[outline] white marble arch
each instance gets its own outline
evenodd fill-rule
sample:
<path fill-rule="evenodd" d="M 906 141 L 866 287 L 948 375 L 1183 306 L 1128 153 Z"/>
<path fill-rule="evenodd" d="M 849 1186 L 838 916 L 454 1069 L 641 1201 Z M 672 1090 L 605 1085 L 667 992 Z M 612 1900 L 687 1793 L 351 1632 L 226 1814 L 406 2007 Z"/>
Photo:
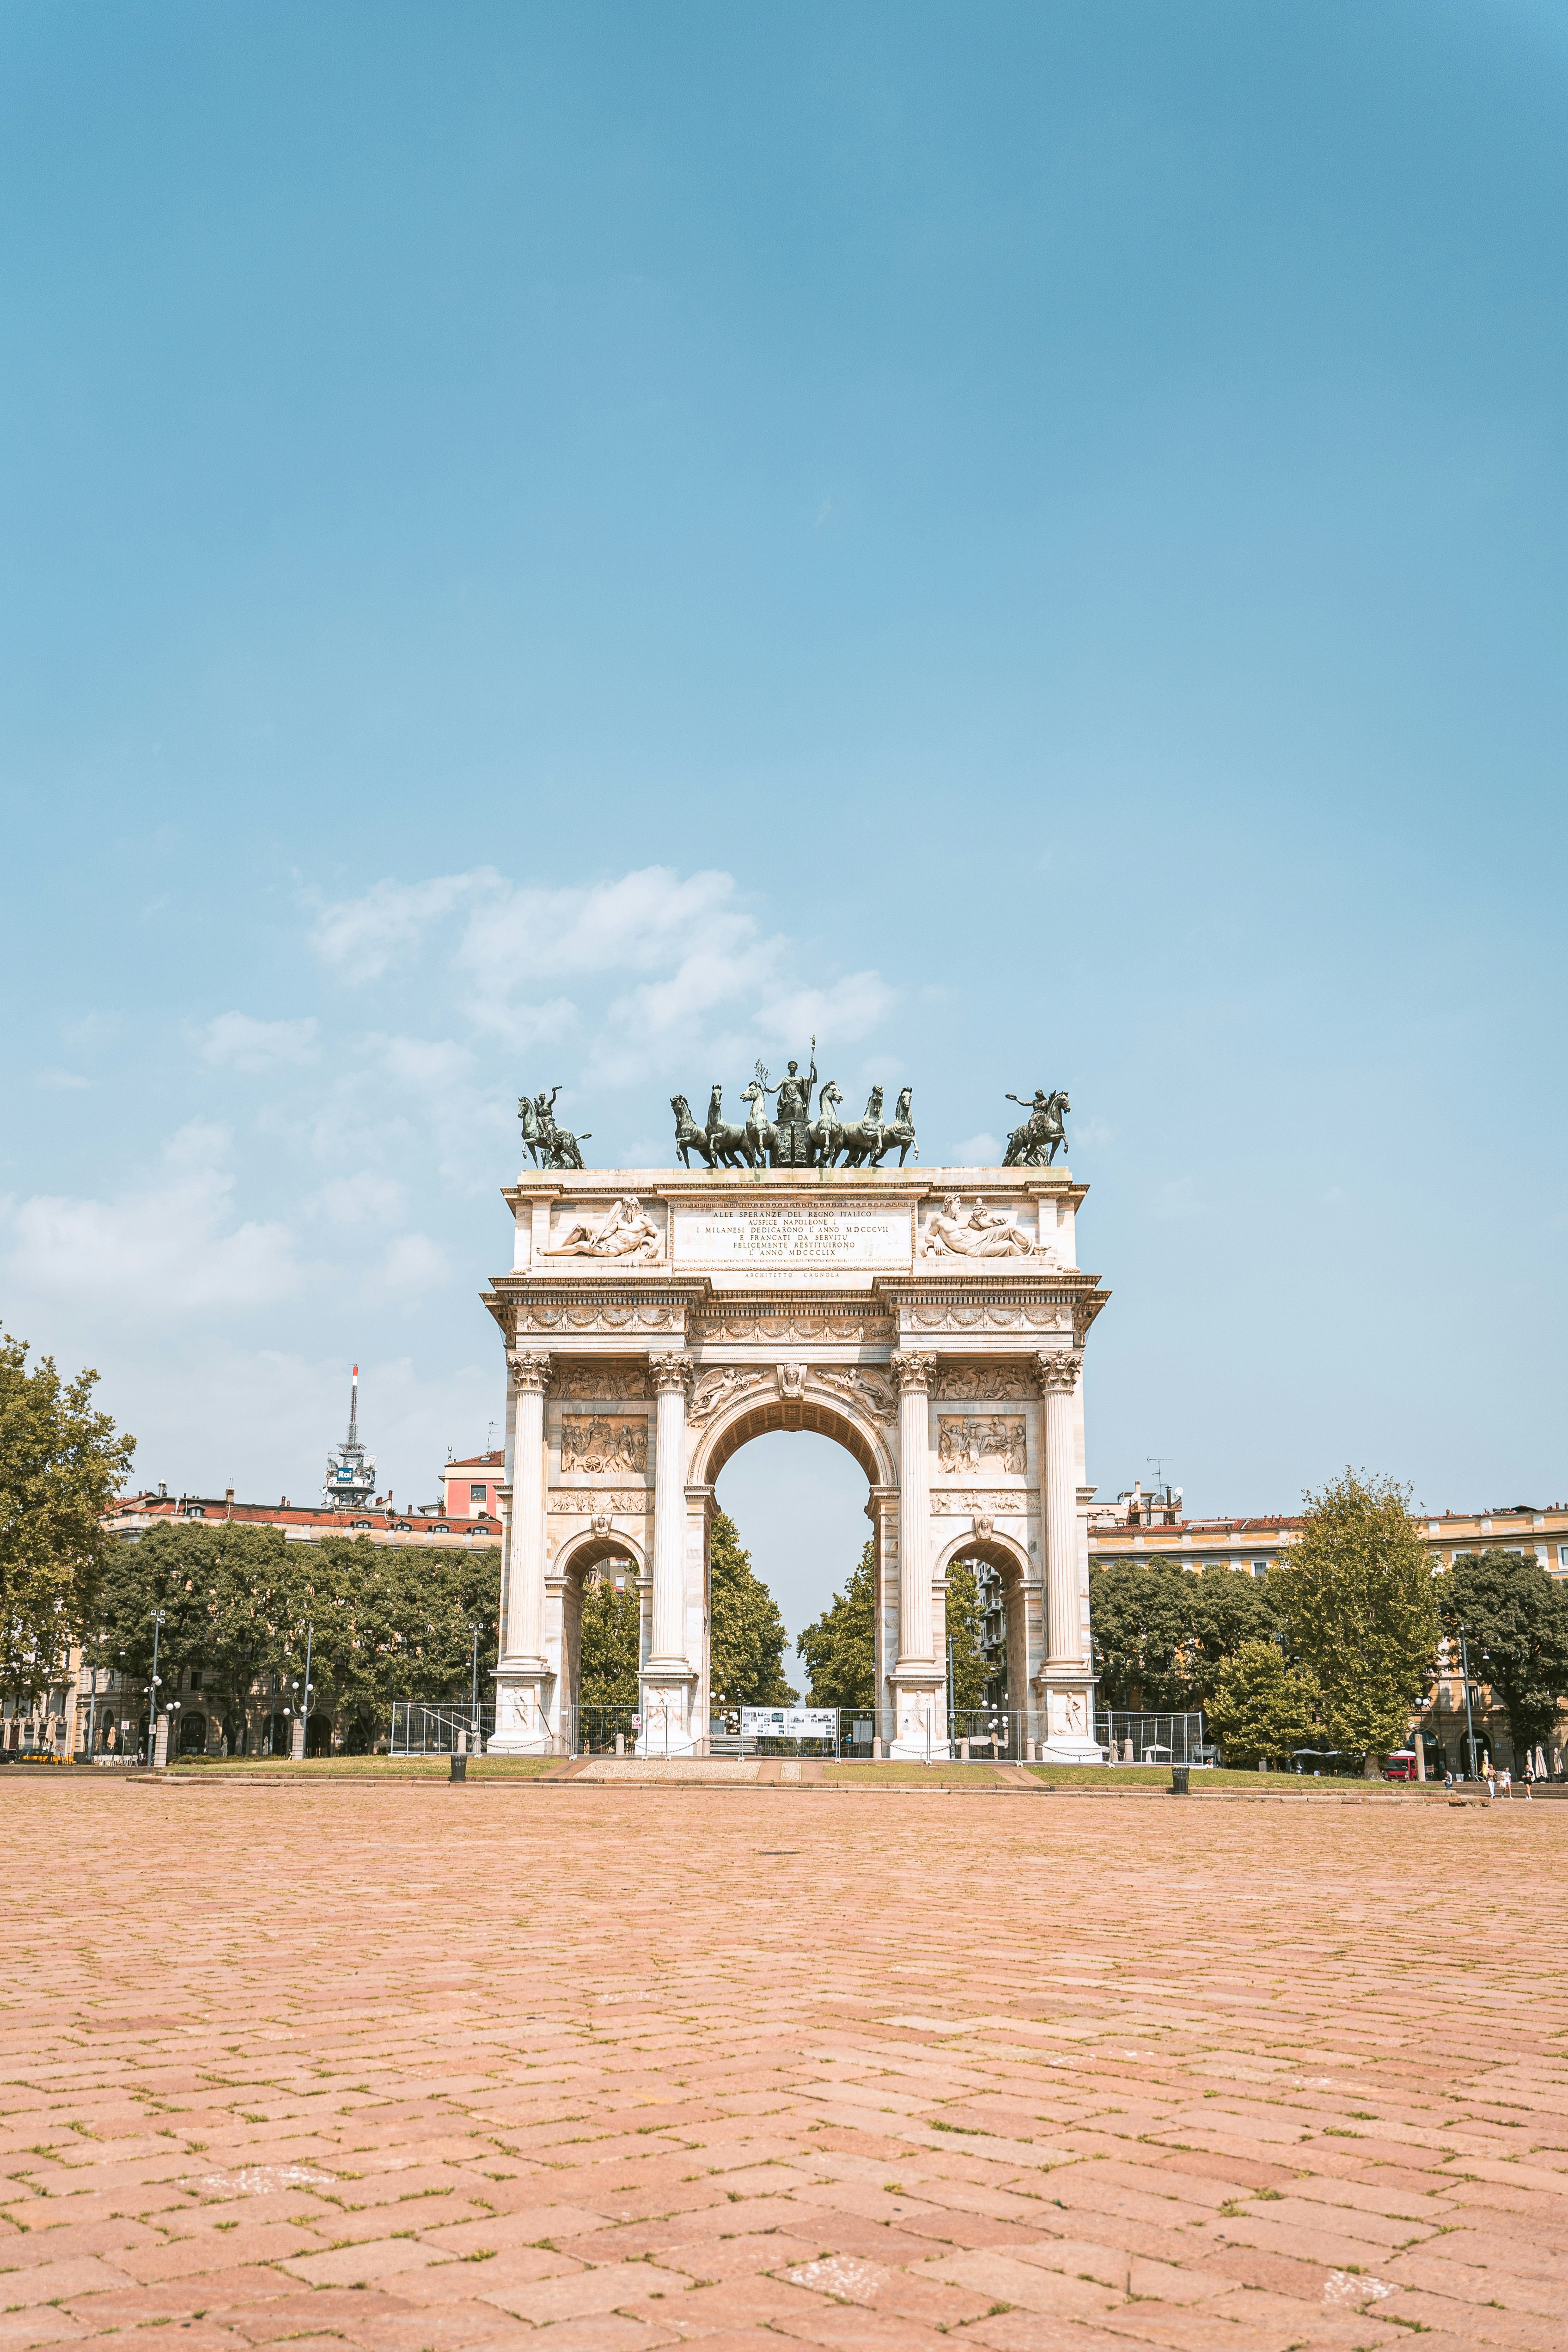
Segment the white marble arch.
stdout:
<path fill-rule="evenodd" d="M 865 1471 L 878 1575 L 876 1723 L 886 1754 L 946 1753 L 946 1564 L 980 1550 L 998 1567 L 1022 1633 L 1015 1705 L 1034 1717 L 1042 1752 L 1063 1760 L 1093 1755 L 1082 1385 L 1083 1342 L 1107 1295 L 1076 1263 L 1076 1217 L 1086 1192 L 1067 1170 L 921 1169 L 528 1171 L 504 1194 L 515 1221 L 511 1265 L 485 1294 L 506 1346 L 507 1379 L 501 1652 L 497 1672 L 497 1753 L 557 1752 L 573 1735 L 582 1576 L 603 1559 L 632 1561 L 642 1601 L 641 1713 L 670 1754 L 701 1752 L 708 1731 L 709 1540 L 715 1483 L 725 1462 L 754 1435 L 810 1428 L 843 1445 Z M 602 1445 L 568 1444 L 567 1419 L 584 1415 L 604 1423 Z M 979 1421 L 969 1444 L 946 1443 L 967 1414 Z"/>

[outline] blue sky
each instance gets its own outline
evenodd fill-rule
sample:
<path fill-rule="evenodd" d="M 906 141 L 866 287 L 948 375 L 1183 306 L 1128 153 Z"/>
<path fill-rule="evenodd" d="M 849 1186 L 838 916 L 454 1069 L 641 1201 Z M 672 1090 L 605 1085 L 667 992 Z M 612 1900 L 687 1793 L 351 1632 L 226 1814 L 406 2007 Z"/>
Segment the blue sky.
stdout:
<path fill-rule="evenodd" d="M 841 1077 L 912 1083 L 925 1161 L 981 1153 L 1036 1082 L 1070 1087 L 1083 1256 L 1114 1291 L 1090 1356 L 1091 1475 L 1112 1493 L 1165 1453 L 1195 1510 L 1283 1509 L 1348 1459 L 1397 1474 L 1434 1507 L 1563 1495 L 1563 943 L 1568 20 L 1555 5 L 986 5 L 174 6 L 15 3 L 0 23 L 0 719 L 8 977 L 0 1172 L 0 1318 L 67 1363 L 96 1362 L 147 1477 L 258 1493 L 311 1491 L 356 1358 L 383 1477 L 412 1499 L 499 1411 L 498 1351 L 475 1294 L 504 1260 L 517 1092 L 559 1079 L 600 1160 L 669 1160 L 667 1096 L 821 1035 Z M 780 1439 L 726 1474 L 792 1623 L 817 1606 L 864 1533 L 855 1494 Z"/>

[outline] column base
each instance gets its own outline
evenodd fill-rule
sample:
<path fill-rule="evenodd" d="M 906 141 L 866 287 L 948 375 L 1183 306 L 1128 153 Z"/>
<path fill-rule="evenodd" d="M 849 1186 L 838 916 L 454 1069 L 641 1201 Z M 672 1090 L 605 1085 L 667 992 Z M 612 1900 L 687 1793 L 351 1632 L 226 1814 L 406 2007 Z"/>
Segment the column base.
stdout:
<path fill-rule="evenodd" d="M 503 1661 L 495 1671 L 496 1723 L 486 1745 L 486 1753 L 498 1756 L 534 1756 L 561 1753 L 564 1746 L 548 1717 L 549 1686 L 555 1679 L 544 1661 L 518 1659 Z"/>
<path fill-rule="evenodd" d="M 900 1661 L 892 1676 L 894 1735 L 884 1750 L 890 1760 L 945 1762 L 950 1759 L 951 1750 L 946 1716 L 946 1674 L 942 1666 L 917 1661 Z"/>
<path fill-rule="evenodd" d="M 653 1759 L 696 1757 L 706 1754 L 706 1725 L 693 1720 L 698 1679 L 685 1659 L 648 1659 L 640 1676 L 642 1725 L 637 1736 L 637 1756 Z"/>

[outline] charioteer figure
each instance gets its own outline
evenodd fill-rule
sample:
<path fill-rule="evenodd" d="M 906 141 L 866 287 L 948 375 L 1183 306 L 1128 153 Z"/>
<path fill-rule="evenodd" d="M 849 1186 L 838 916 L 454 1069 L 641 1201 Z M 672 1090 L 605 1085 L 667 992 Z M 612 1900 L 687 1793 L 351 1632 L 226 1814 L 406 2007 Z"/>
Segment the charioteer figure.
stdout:
<path fill-rule="evenodd" d="M 1064 1114 L 1070 1113 L 1071 1106 L 1065 1090 L 1047 1091 L 1037 1086 L 1032 1099 L 1010 1093 L 1005 1097 L 1025 1108 L 1030 1115 L 1025 1124 L 1009 1134 L 1003 1165 L 1051 1165 L 1058 1149 L 1065 1152 Z"/>
<path fill-rule="evenodd" d="M 789 1061 L 786 1079 L 770 1086 L 762 1065 L 758 1066 L 758 1078 L 765 1096 L 777 1094 L 773 1122 L 777 1134 L 774 1165 L 811 1165 L 813 1155 L 810 1134 L 811 1095 L 817 1081 L 813 1035 L 810 1071 L 803 1078 L 800 1074 L 797 1060 Z"/>

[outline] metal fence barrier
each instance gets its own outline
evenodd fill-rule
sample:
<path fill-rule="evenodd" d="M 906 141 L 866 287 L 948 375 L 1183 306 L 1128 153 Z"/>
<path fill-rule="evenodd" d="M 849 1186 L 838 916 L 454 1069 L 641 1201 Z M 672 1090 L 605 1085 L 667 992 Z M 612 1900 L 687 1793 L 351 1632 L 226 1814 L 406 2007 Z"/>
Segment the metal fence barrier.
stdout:
<path fill-rule="evenodd" d="M 495 1706 L 482 1703 L 476 1708 L 469 1702 L 405 1700 L 394 1702 L 390 1749 L 393 1756 L 420 1756 L 483 1753 L 495 1727 Z"/>
<path fill-rule="evenodd" d="M 1186 1713 L 1113 1709 L 1097 1712 L 1095 1737 L 1102 1748 L 1113 1753 L 1117 1763 L 1206 1765 L 1214 1763 L 1218 1750 L 1206 1736 L 1202 1711 Z"/>

